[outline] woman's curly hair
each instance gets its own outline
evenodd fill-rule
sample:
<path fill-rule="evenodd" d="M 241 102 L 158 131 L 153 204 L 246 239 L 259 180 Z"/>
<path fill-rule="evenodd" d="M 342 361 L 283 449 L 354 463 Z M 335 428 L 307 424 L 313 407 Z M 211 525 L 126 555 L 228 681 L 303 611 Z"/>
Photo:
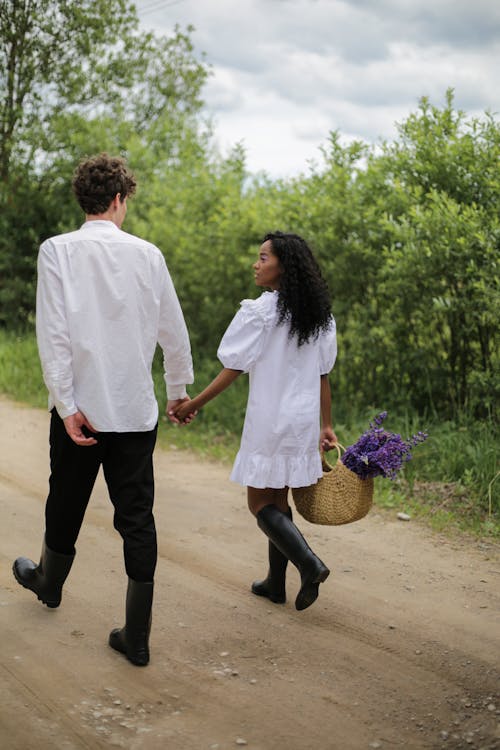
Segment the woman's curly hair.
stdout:
<path fill-rule="evenodd" d="M 118 192 L 122 203 L 126 197 L 134 194 L 136 187 L 136 182 L 133 175 L 129 170 L 122 158 L 109 156 L 106 152 L 84 160 L 80 163 L 75 171 L 72 184 L 74 193 L 80 206 L 87 215 L 98 215 L 106 212 Z"/>
<path fill-rule="evenodd" d="M 327 329 L 331 323 L 331 300 L 327 284 L 322 275 L 318 264 L 305 240 L 296 234 L 276 231 L 265 235 L 263 242 L 270 241 L 273 253 L 278 257 L 282 270 L 278 295 L 278 326 L 286 321 L 290 321 L 290 336 L 297 335 L 299 346 L 318 336 L 321 331 Z"/>

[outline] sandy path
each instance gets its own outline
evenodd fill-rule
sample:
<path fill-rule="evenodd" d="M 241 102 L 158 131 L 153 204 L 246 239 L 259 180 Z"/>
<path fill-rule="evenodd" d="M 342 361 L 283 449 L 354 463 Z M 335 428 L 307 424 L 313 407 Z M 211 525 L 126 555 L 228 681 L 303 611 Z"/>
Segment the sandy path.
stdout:
<path fill-rule="evenodd" d="M 134 750 L 228 750 L 245 744 L 251 750 L 359 750 L 363 748 L 469 748 L 487 750 L 500 747 L 499 641 L 500 562 L 497 545 L 448 539 L 376 511 L 355 525 L 333 528 L 315 527 L 303 521 L 300 528 L 333 571 L 315 605 L 302 613 L 292 607 L 299 576 L 292 569 L 288 582 L 289 603 L 282 608 L 249 594 L 250 581 L 264 573 L 266 542 L 246 509 L 244 490 L 229 482 L 227 467 L 201 462 L 186 453 L 156 451 L 157 511 L 160 548 L 152 638 L 152 662 L 146 669 L 135 668 L 106 645 L 109 628 L 122 624 L 125 586 L 120 539 L 112 527 L 111 508 L 101 479 L 95 491 L 79 541 L 77 557 L 59 609 L 50 611 L 14 582 L 11 561 L 21 553 L 37 559 L 43 530 L 43 508 L 47 485 L 48 414 L 0 400 L 0 499 L 2 510 L 0 564 L 0 743 L 1 750 L 67 750 L 124 747 Z"/>

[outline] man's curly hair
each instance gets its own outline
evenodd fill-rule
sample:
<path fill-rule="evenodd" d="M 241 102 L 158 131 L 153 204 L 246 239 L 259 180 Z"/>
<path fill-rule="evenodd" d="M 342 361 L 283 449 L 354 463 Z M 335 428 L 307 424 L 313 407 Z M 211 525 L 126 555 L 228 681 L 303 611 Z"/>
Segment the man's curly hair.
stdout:
<path fill-rule="evenodd" d="M 327 284 L 322 275 L 318 264 L 305 240 L 296 234 L 276 231 L 265 235 L 263 242 L 270 241 L 273 253 L 278 257 L 282 270 L 278 295 L 278 326 L 286 321 L 290 321 L 290 336 L 297 336 L 299 346 L 317 337 L 322 330 L 326 330 L 331 322 L 331 300 Z"/>
<path fill-rule="evenodd" d="M 133 175 L 127 167 L 124 160 L 119 157 L 111 157 L 106 153 L 102 153 L 96 156 L 82 160 L 75 171 L 72 184 L 73 190 L 79 204 L 85 213 L 89 215 L 98 215 L 106 212 L 118 192 L 122 203 L 126 197 L 134 194 L 136 187 L 136 182 Z"/>

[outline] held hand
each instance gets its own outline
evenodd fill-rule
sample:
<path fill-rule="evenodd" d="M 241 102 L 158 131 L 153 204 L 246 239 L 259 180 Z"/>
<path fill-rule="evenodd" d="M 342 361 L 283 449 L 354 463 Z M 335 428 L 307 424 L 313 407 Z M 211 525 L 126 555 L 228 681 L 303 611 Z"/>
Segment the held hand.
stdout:
<path fill-rule="evenodd" d="M 93 437 L 88 437 L 82 432 L 82 427 L 84 427 L 91 432 L 96 433 L 98 432 L 90 423 L 82 412 L 78 411 L 76 413 L 65 418 L 64 421 L 65 428 L 68 435 L 74 443 L 80 446 L 91 446 L 97 444 L 97 440 Z"/>
<path fill-rule="evenodd" d="M 324 451 L 328 451 L 332 449 L 338 441 L 337 437 L 331 426 L 321 428 L 320 437 L 320 448 Z"/>
<path fill-rule="evenodd" d="M 193 420 L 198 414 L 198 410 L 194 406 L 194 400 L 189 400 L 181 405 L 179 409 L 176 412 L 176 416 L 183 424 L 187 424 Z"/>
<path fill-rule="evenodd" d="M 167 416 L 172 423 L 181 425 L 190 423 L 196 416 L 198 412 L 192 407 L 189 397 L 184 398 L 167 402 Z"/>

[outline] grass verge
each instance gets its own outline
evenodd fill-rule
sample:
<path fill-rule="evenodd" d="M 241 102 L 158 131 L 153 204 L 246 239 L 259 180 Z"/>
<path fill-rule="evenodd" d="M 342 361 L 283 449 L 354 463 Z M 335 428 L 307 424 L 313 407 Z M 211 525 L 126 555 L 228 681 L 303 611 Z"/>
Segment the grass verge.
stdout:
<path fill-rule="evenodd" d="M 429 439 L 415 449 L 414 458 L 407 464 L 399 480 L 376 479 L 376 504 L 382 508 L 405 512 L 441 532 L 458 531 L 491 538 L 500 536 L 500 476 L 499 469 L 500 443 L 498 429 L 491 423 L 473 421 L 465 415 L 456 422 L 440 422 L 425 424 L 415 415 L 389 415 L 385 427 L 401 434 L 405 437 L 421 429 L 429 432 Z M 172 425 L 162 415 L 159 426 L 159 444 L 163 449 L 193 451 L 202 457 L 225 463 L 229 468 L 238 448 L 246 401 L 247 379 L 243 377 L 202 411 L 194 424 L 180 428 Z M 35 339 L 32 332 L 20 335 L 0 331 L 0 392 L 13 399 L 38 408 L 46 408 L 47 397 L 41 374 Z M 340 442 L 347 447 L 357 439 L 380 409 L 372 408 L 365 415 L 334 423 Z M 194 394 L 204 387 L 219 369 L 217 363 L 201 364 L 196 371 L 196 386 L 189 389 Z M 165 401 L 160 359 L 156 357 L 154 369 L 154 378 L 160 406 L 160 414 L 164 415 Z"/>

